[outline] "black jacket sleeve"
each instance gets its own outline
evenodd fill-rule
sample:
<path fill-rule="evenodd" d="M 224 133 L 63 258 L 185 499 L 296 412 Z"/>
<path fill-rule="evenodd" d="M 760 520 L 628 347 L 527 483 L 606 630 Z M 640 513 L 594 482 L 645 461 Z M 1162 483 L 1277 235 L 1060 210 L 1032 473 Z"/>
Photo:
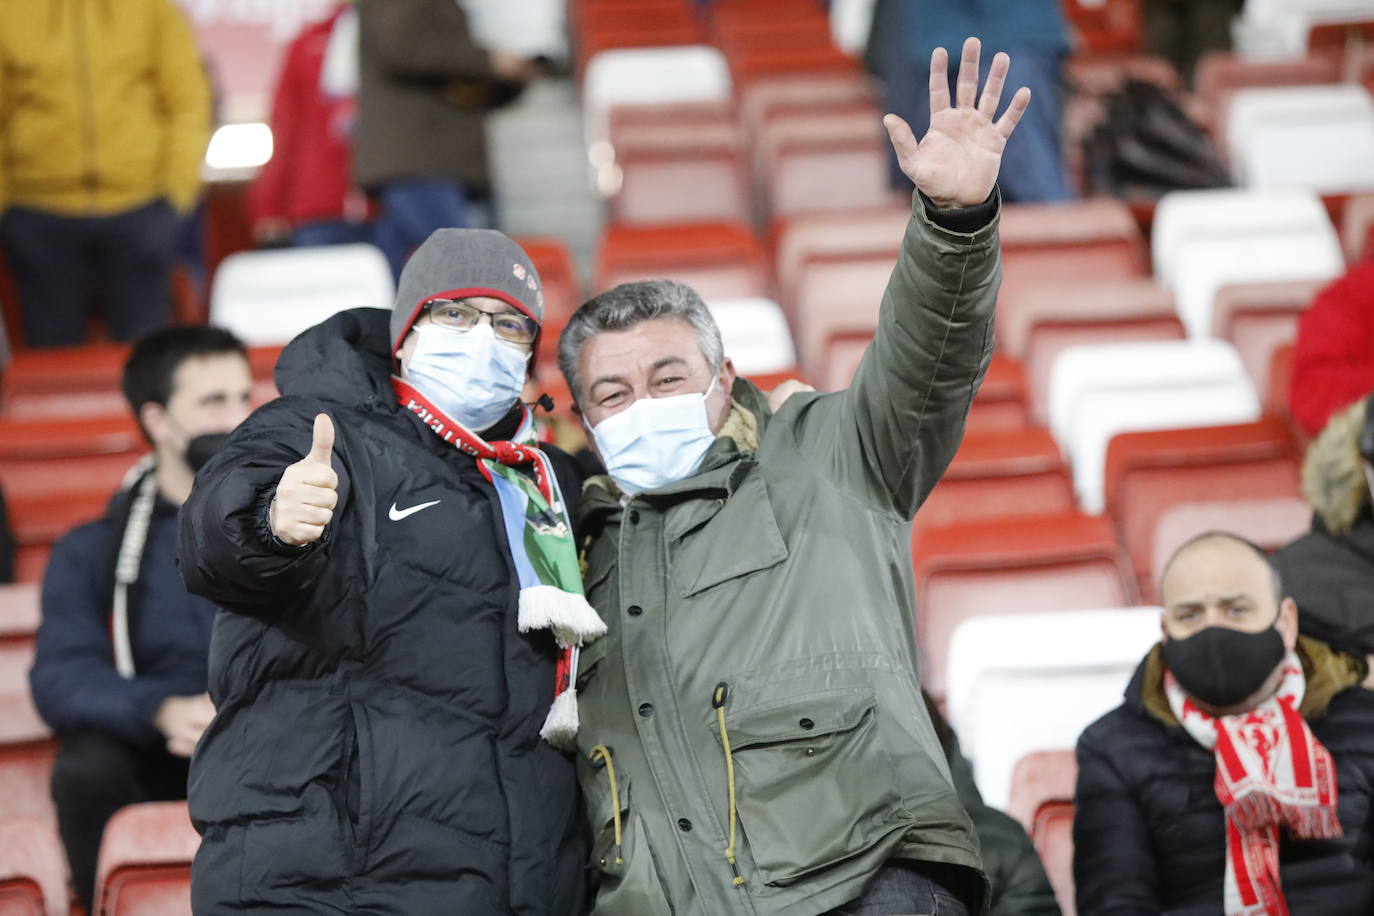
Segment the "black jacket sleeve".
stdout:
<path fill-rule="evenodd" d="M 300 604 L 329 562 L 332 531 L 329 525 L 320 539 L 302 548 L 283 544 L 271 535 L 267 512 L 277 484 L 287 467 L 303 458 L 310 451 L 314 415 L 331 410 L 311 399 L 281 398 L 261 408 L 237 429 L 223 450 L 199 472 L 191 494 L 180 513 L 178 559 L 188 590 L 231 611 L 270 620 Z M 345 511 L 351 487 L 343 454 L 345 435 L 340 418 L 331 414 L 337 435 L 332 465 L 340 478 L 335 520 Z"/>
<path fill-rule="evenodd" d="M 8 522 L 8 517 L 3 492 L 0 492 L 0 583 L 14 582 L 15 541 Z"/>
<path fill-rule="evenodd" d="M 161 736 L 152 722 L 164 698 L 184 690 L 184 680 L 141 676 L 126 680 L 115 668 L 109 625 L 108 584 L 102 581 L 108 549 L 108 527 L 102 521 L 73 530 L 56 544 L 47 567 L 41 595 L 42 621 L 37 634 L 35 660 L 29 675 L 32 695 L 40 715 L 56 733 L 75 728 L 96 728 L 135 746 L 156 744 Z"/>
<path fill-rule="evenodd" d="M 1158 895 L 1156 866 L 1143 813 L 1108 753 L 1109 734 L 1104 738 L 1102 731 L 1111 724 L 1110 718 L 1089 729 L 1079 740 L 1076 754 L 1078 767 L 1073 828 L 1076 911 L 1082 916 L 1105 914 L 1120 916 L 1159 916 L 1162 910 Z"/>

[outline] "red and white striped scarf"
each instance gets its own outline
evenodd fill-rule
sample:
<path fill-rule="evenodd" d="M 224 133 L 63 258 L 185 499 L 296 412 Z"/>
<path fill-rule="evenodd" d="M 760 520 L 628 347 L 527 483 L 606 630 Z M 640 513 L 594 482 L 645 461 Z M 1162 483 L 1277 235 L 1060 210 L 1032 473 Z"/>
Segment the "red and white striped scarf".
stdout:
<path fill-rule="evenodd" d="M 1249 712 L 1216 718 L 1200 710 L 1183 690 L 1171 672 L 1165 671 L 1164 686 L 1171 709 L 1193 739 L 1216 754 L 1215 792 L 1225 811 L 1227 841 L 1224 904 L 1225 916 L 1288 916 L 1288 908 L 1279 882 L 1279 829 L 1285 825 L 1291 837 L 1303 839 L 1329 839 L 1343 836 L 1337 813 L 1337 782 L 1331 754 L 1317 741 L 1299 711 L 1307 683 L 1299 658 L 1290 651 L 1283 662 L 1282 679 L 1275 695 Z"/>

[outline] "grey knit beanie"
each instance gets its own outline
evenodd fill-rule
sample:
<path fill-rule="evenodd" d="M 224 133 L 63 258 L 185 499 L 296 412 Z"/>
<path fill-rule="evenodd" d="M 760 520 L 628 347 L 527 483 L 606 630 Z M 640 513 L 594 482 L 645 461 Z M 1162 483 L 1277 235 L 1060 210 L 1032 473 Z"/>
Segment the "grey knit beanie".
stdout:
<path fill-rule="evenodd" d="M 542 286 L 537 272 L 524 250 L 503 233 L 493 230 L 447 228 L 436 230 L 410 257 L 402 271 L 390 325 L 393 351 L 399 349 L 425 302 L 434 298 L 457 299 L 473 296 L 493 297 L 506 302 L 542 324 L 544 312 Z"/>

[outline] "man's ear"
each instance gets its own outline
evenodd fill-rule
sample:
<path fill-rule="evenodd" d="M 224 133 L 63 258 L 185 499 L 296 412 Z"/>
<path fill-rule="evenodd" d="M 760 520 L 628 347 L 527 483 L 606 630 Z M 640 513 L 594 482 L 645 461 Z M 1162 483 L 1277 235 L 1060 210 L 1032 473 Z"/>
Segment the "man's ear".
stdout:
<path fill-rule="evenodd" d="M 1290 597 L 1286 597 L 1280 602 L 1277 622 L 1279 631 L 1283 637 L 1285 648 L 1289 651 L 1293 651 L 1299 634 L 1298 617 L 1299 612 L 1295 601 Z"/>
<path fill-rule="evenodd" d="M 1161 614 L 1160 617 L 1161 642 L 1166 642 L 1169 640 L 1169 636 L 1167 628 L 1167 619 L 1165 614 Z"/>
<path fill-rule="evenodd" d="M 138 419 L 142 427 L 154 444 L 161 442 L 165 435 L 168 417 L 166 407 L 153 401 L 143 403 L 138 411 Z"/>

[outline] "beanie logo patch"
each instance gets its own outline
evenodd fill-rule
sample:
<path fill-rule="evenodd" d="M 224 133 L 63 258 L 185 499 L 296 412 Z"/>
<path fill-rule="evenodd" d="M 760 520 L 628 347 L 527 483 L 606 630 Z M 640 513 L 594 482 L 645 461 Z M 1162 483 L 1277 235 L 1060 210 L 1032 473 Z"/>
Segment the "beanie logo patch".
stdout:
<path fill-rule="evenodd" d="M 513 266 L 513 272 L 515 277 L 521 280 L 525 280 L 527 277 L 527 272 L 522 264 L 516 263 Z"/>

